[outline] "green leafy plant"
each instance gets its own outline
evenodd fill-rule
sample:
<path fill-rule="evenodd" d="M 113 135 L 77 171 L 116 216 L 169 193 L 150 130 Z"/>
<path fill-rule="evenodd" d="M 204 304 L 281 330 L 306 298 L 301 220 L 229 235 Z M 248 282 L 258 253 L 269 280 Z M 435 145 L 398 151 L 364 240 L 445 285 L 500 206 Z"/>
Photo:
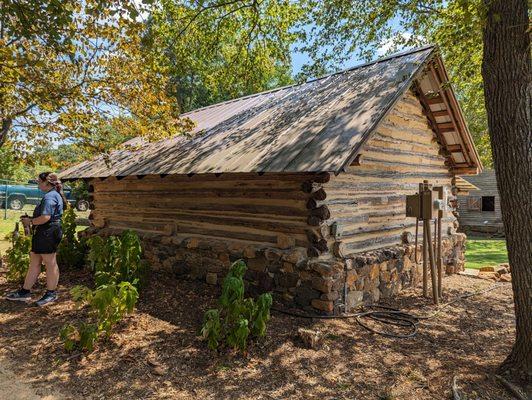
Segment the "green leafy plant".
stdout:
<path fill-rule="evenodd" d="M 244 298 L 244 284 L 243 277 L 247 267 L 243 261 L 239 260 L 233 264 L 222 285 L 222 292 L 219 302 L 219 308 L 209 310 L 205 313 L 203 325 L 201 331 L 201 335 L 208 343 L 209 348 L 215 350 L 224 342 L 229 346 L 245 352 L 249 337 L 261 337 L 265 335 L 268 321 L 270 317 L 270 310 L 272 303 L 272 297 L 270 293 L 266 293 L 259 296 L 256 302 L 251 298 Z"/>
<path fill-rule="evenodd" d="M 6 259 L 8 267 L 7 275 L 6 276 L 9 281 L 16 282 L 22 282 L 24 279 L 28 269 L 30 260 L 31 238 L 23 235 L 18 229 L 18 223 L 17 226 L 17 230 L 7 235 L 6 239 L 10 240 L 12 246 L 6 252 Z"/>
<path fill-rule="evenodd" d="M 146 266 L 141 259 L 142 255 L 141 243 L 135 232 L 125 231 L 120 237 L 114 236 L 106 238 L 95 236 L 88 240 L 89 249 L 88 260 L 95 273 L 96 288 L 92 290 L 88 287 L 79 285 L 72 288 L 71 294 L 78 307 L 88 306 L 89 310 L 88 321 L 77 325 L 69 324 L 64 326 L 60 333 L 61 338 L 67 351 L 76 349 L 92 351 L 97 340 L 102 336 L 109 337 L 115 325 L 126 315 L 132 313 L 139 297 L 138 287 L 140 279 L 144 277 Z"/>
<path fill-rule="evenodd" d="M 88 259 L 90 266 L 95 271 L 95 276 L 96 286 L 124 281 L 131 282 L 138 281 L 141 285 L 144 280 L 147 268 L 145 263 L 142 259 L 142 251 L 140 239 L 136 233 L 130 230 L 125 230 L 120 237 L 112 236 L 105 238 L 98 236 L 94 236 L 88 239 L 89 250 Z"/>
<path fill-rule="evenodd" d="M 76 231 L 77 227 L 76 220 L 76 214 L 73 207 L 68 207 L 65 211 L 62 217 L 62 223 L 63 237 L 58 248 L 57 256 L 59 265 L 80 268 L 84 265 L 85 257 L 87 250 L 85 241 L 77 238 Z"/>
<path fill-rule="evenodd" d="M 94 291 L 84 286 L 76 286 L 71 289 L 71 293 L 78 306 L 89 306 L 89 322 L 82 323 L 78 326 L 70 324 L 64 326 L 60 334 L 61 339 L 64 341 L 65 349 L 69 351 L 76 349 L 92 351 L 95 342 L 102 335 L 109 337 L 114 326 L 126 315 L 132 313 L 139 297 L 138 289 L 135 286 L 136 282 L 132 283 L 128 282 L 122 282 L 99 286 Z"/>

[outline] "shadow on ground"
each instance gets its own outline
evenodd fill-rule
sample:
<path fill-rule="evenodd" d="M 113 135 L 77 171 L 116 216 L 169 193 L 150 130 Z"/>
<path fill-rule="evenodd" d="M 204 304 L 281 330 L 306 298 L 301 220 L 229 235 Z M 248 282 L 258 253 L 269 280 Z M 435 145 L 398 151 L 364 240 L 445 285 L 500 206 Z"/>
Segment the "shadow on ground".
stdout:
<path fill-rule="evenodd" d="M 451 395 L 451 381 L 456 374 L 461 389 L 471 398 L 490 399 L 511 399 L 493 378 L 496 367 L 510 350 L 514 334 L 512 301 L 510 284 L 500 284 L 495 290 L 455 303 L 435 318 L 421 322 L 417 336 L 410 339 L 391 339 L 369 333 L 351 320 L 320 320 L 300 319 L 274 313 L 267 337 L 252 345 L 246 357 L 228 352 L 217 354 L 207 349 L 197 336 L 204 311 L 215 305 L 220 290 L 196 281 L 180 280 L 163 273 L 154 273 L 147 288 L 142 293 L 137 312 L 121 323 L 110 339 L 102 342 L 94 352 L 87 355 L 69 354 L 64 351 L 58 337 L 59 329 L 66 323 L 82 318 L 83 312 L 75 309 L 66 289 L 76 284 L 90 282 L 90 277 L 84 271 L 72 271 L 62 274 L 61 303 L 42 309 L 0 301 L 0 354 L 16 362 L 16 372 L 39 383 L 58 388 L 68 398 L 143 399 L 149 398 L 168 399 L 194 398 L 209 399 L 448 399 Z M 491 286 L 490 282 L 458 276 L 445 278 L 445 302 L 467 292 Z M 434 310 L 430 303 L 419 296 L 419 291 L 408 290 L 392 305 L 416 313 L 429 313 Z M 302 349 L 296 338 L 297 328 L 302 326 L 320 330 L 327 336 L 320 350 Z M 15 287 L 0 276 L 0 296 Z"/>

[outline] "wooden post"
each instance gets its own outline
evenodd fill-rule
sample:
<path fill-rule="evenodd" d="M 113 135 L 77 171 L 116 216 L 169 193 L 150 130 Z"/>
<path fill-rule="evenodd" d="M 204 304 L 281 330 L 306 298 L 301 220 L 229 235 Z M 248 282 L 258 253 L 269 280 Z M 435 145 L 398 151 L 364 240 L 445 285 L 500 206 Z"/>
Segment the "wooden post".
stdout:
<path fill-rule="evenodd" d="M 423 296 L 428 298 L 428 281 L 427 260 L 427 249 L 426 230 L 427 232 L 426 226 L 426 222 L 427 221 L 423 220 L 423 232 L 422 251 L 423 273 Z M 420 203 L 421 201 L 422 193 L 424 189 L 423 183 L 419 183 L 419 191 Z"/>
<path fill-rule="evenodd" d="M 427 221 L 423 219 L 423 240 L 422 244 L 423 258 L 423 295 L 424 297 L 428 297 L 428 273 L 427 264 L 428 244 L 431 240 L 427 240 Z"/>
<path fill-rule="evenodd" d="M 442 254 L 442 220 L 440 216 L 438 219 L 438 257 L 437 261 L 438 263 L 438 293 L 441 298 L 442 295 L 442 281 L 443 275 Z"/>
<path fill-rule="evenodd" d="M 432 288 L 434 304 L 439 305 L 438 288 L 437 277 L 435 260 L 434 251 L 431 241 L 430 224 L 430 220 L 426 221 L 427 231 L 426 237 L 428 240 L 428 246 L 429 258 L 431 273 Z"/>

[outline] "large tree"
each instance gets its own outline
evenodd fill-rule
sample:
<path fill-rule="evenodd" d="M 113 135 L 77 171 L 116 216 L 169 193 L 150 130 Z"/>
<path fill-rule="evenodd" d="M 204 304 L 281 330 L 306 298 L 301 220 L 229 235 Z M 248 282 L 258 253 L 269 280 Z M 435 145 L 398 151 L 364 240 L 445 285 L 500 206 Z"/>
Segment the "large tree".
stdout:
<path fill-rule="evenodd" d="M 510 371 L 530 382 L 532 375 L 532 74 L 530 30 L 527 0 L 484 0 L 486 9 L 486 17 L 484 29 L 484 54 L 482 66 L 482 73 L 484 80 L 485 100 L 488 118 L 495 169 L 501 201 L 501 207 L 512 274 L 512 281 L 516 319 L 516 341 L 510 354 L 502 365 L 502 369 Z"/>
<path fill-rule="evenodd" d="M 117 124 L 151 138 L 157 138 L 181 132 L 190 128 L 190 122 L 178 120 L 179 110 L 174 101 L 165 94 L 167 75 L 141 47 L 140 38 L 145 28 L 137 8 L 151 1 L 115 0 L 53 0 L 43 1 L 21 0 L 4 0 L 0 5 L 0 147 L 9 141 L 15 148 L 30 144 L 44 144 L 54 140 L 76 139 L 91 145 L 93 129 L 111 118 Z"/>
<path fill-rule="evenodd" d="M 516 320 L 516 340 L 511 353 L 500 369 L 529 381 L 532 371 L 532 154 L 530 29 L 527 0 L 362 0 L 354 2 L 350 0 L 334 0 L 323 2 L 316 0 L 306 0 L 308 14 L 306 29 L 311 26 L 302 50 L 308 52 L 317 63 L 303 71 L 311 74 L 316 70 L 321 71 L 352 56 L 354 51 L 363 56 L 372 53 L 371 49 L 384 47 L 390 50 L 395 47 L 435 41 L 440 46 L 463 104 L 477 144 L 483 153 L 483 161 L 488 165 L 492 162 L 485 148 L 489 138 L 499 187 L 507 244 L 512 272 Z"/>
<path fill-rule="evenodd" d="M 153 140 L 189 131 L 192 122 L 178 117 L 179 113 L 217 102 L 291 83 L 290 45 L 297 39 L 292 27 L 301 17 L 301 7 L 290 0 L 206 0 L 198 1 L 176 0 L 86 0 L 82 2 L 75 0 L 35 2 L 30 0 L 6 0 L 0 7 L 0 114 L 1 121 L 0 146 L 6 143 L 20 155 L 28 144 L 46 146 L 52 142 L 73 142 L 96 151 L 106 151 L 109 147 L 97 133 L 108 126 L 123 136 L 141 136 Z"/>
<path fill-rule="evenodd" d="M 148 23 L 149 28 L 145 40 L 146 47 L 154 54 L 158 63 L 166 68 L 170 76 L 168 92 L 177 99 L 181 109 L 187 111 L 221 101 L 259 92 L 292 83 L 290 46 L 298 39 L 293 27 L 301 18 L 301 8 L 296 2 L 285 0 L 215 0 L 195 1 L 161 0 L 152 13 Z"/>

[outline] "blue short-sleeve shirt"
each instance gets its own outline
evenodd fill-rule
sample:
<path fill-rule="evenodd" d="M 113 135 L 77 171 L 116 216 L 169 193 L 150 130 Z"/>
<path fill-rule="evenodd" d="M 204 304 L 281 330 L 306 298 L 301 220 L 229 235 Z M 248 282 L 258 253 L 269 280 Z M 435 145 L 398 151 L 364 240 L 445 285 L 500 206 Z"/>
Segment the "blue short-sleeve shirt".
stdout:
<path fill-rule="evenodd" d="M 50 190 L 45 194 L 40 203 L 35 209 L 33 215 L 34 218 L 43 215 L 50 215 L 50 222 L 60 221 L 63 213 L 63 200 L 60 194 L 55 190 Z"/>

